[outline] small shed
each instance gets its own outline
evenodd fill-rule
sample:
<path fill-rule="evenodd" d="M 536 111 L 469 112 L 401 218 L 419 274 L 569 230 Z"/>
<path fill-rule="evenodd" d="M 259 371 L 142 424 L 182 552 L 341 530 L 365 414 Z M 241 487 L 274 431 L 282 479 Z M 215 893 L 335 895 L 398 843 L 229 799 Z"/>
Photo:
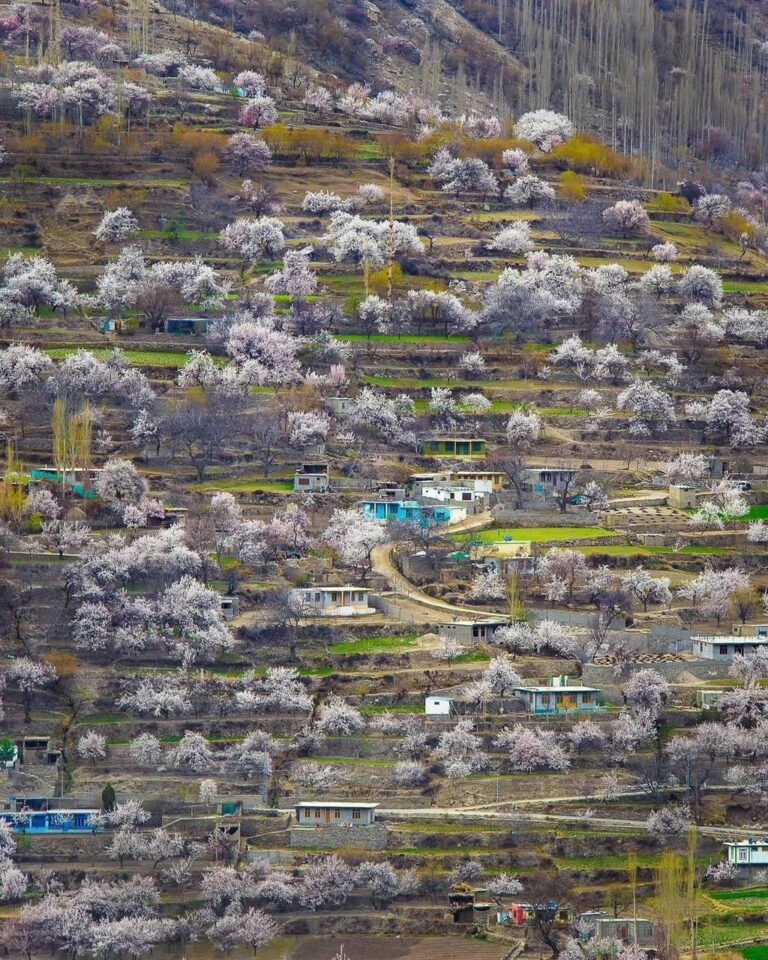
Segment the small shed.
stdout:
<path fill-rule="evenodd" d="M 715 706 L 718 700 L 723 696 L 724 692 L 723 690 L 701 689 L 697 691 L 696 698 L 697 706 L 703 709 L 709 709 Z"/>
<path fill-rule="evenodd" d="M 455 703 L 452 697 L 439 695 L 434 695 L 430 694 L 425 699 L 425 716 L 449 716 L 456 713 Z"/>
<path fill-rule="evenodd" d="M 356 401 L 354 397 L 333 396 L 324 398 L 325 404 L 338 416 L 342 416 L 348 413 L 354 408 Z"/>
<path fill-rule="evenodd" d="M 476 643 L 491 642 L 496 629 L 509 624 L 509 618 L 490 618 L 482 620 L 457 620 L 445 623 L 441 627 L 441 633 L 460 642 L 469 643 Z"/>
<path fill-rule="evenodd" d="M 669 487 L 667 503 L 669 507 L 677 509 L 697 509 L 697 496 L 696 489 L 690 486 L 684 485 L 670 485 Z"/>
<path fill-rule="evenodd" d="M 329 485 L 329 468 L 327 462 L 312 462 L 299 465 L 295 471 L 293 484 L 294 492 L 302 492 L 323 493 L 327 492 Z"/>
<path fill-rule="evenodd" d="M 239 598 L 235 596 L 221 596 L 219 599 L 221 613 L 223 618 L 227 620 L 235 618 L 239 612 Z"/>
<path fill-rule="evenodd" d="M 165 322 L 165 333 L 173 335 L 203 335 L 208 332 L 209 322 L 208 318 L 194 317 L 196 318 L 188 318 L 168 318 Z"/>

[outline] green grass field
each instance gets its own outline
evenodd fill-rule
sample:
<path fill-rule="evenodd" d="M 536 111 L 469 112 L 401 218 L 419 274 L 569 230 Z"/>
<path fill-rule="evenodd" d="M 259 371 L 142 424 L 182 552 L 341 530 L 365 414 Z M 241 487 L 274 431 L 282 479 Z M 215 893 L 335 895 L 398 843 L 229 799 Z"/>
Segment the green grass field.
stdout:
<path fill-rule="evenodd" d="M 768 504 L 759 504 L 751 506 L 747 514 L 740 518 L 745 521 L 752 521 L 760 519 L 768 519 Z"/>
<path fill-rule="evenodd" d="M 768 960 L 768 944 L 754 944 L 741 948 L 739 952 L 747 960 Z"/>
<path fill-rule="evenodd" d="M 201 483 L 191 484 L 189 488 L 203 492 L 213 490 L 244 493 L 257 492 L 284 494 L 291 493 L 293 489 L 293 480 L 279 479 L 272 480 L 247 478 L 224 478 L 216 480 L 208 480 Z"/>
<path fill-rule="evenodd" d="M 529 541 L 539 543 L 561 540 L 578 539 L 585 539 L 614 536 L 613 531 L 596 527 L 548 527 L 514 528 L 504 527 L 473 532 L 472 539 L 482 543 L 490 543 L 502 541 L 506 538 L 516 541 Z M 467 538 L 465 534 L 453 534 L 453 538 L 459 540 Z"/>
<path fill-rule="evenodd" d="M 377 636 L 366 637 L 355 640 L 337 642 L 329 647 L 329 652 L 334 655 L 369 654 L 400 652 L 414 646 L 416 639 L 415 635 L 394 637 Z"/>
<path fill-rule="evenodd" d="M 186 352 L 137 350 L 125 349 L 123 354 L 127 362 L 137 366 L 178 369 L 186 363 L 187 356 Z M 64 359 L 76 352 L 76 348 L 47 348 L 43 352 L 53 359 Z M 106 360 L 112 352 L 112 348 L 88 348 L 90 353 L 99 359 Z"/>

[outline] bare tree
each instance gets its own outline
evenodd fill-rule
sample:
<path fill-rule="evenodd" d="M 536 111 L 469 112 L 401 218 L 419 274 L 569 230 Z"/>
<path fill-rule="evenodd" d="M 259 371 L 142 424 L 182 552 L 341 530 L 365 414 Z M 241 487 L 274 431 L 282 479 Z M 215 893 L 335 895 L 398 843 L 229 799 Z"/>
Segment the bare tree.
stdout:
<path fill-rule="evenodd" d="M 207 468 L 222 455 L 227 440 L 236 433 L 243 407 L 242 398 L 225 391 L 215 390 L 202 396 L 194 395 L 186 398 L 171 409 L 166 420 L 165 427 L 170 445 L 174 452 L 180 448 L 186 453 L 196 471 L 200 481 L 204 481 Z"/>
<path fill-rule="evenodd" d="M 272 466 L 275 460 L 277 451 L 282 439 L 282 433 L 278 416 L 274 410 L 266 409 L 258 412 L 251 422 L 250 431 L 250 438 L 253 444 L 255 456 L 260 463 L 264 476 L 268 477 Z"/>

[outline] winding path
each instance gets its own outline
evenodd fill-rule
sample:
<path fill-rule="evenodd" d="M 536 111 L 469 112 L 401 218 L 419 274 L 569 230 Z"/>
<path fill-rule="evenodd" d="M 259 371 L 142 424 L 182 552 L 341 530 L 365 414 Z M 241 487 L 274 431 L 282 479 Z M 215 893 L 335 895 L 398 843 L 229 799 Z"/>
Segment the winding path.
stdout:
<path fill-rule="evenodd" d="M 412 603 L 426 607 L 439 614 L 447 614 L 455 618 L 486 616 L 492 616 L 491 612 L 476 608 L 457 605 L 432 597 L 403 576 L 397 569 L 392 558 L 395 544 L 385 543 L 374 548 L 372 552 L 372 570 L 386 579 L 397 596 L 401 596 Z M 486 528 L 493 522 L 493 516 L 489 510 L 452 525 L 446 526 L 445 530 L 449 533 L 457 533 Z"/>

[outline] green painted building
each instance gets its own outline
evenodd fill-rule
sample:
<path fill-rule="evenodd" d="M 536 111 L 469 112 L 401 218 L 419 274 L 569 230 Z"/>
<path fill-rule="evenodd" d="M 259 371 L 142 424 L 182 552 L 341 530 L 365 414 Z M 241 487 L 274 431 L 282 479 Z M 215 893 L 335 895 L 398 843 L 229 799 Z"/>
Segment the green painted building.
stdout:
<path fill-rule="evenodd" d="M 482 458 L 486 456 L 486 440 L 477 438 L 449 437 L 434 437 L 421 440 L 420 451 L 422 456 L 432 457 L 459 458 Z"/>

